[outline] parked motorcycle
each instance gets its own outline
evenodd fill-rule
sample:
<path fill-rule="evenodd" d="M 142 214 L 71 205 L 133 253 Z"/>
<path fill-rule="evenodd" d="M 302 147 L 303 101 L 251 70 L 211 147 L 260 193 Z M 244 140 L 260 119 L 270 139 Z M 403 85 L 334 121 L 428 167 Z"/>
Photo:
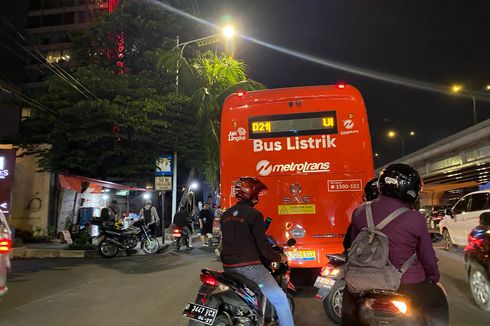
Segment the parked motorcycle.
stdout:
<path fill-rule="evenodd" d="M 188 326 L 195 326 L 204 324 L 224 326 L 239 325 L 262 326 L 278 320 L 273 306 L 265 297 L 256 283 L 239 274 L 230 272 L 220 272 L 207 269 L 202 269 L 200 279 L 202 284 L 194 303 L 187 303 L 182 316 L 191 319 Z M 295 289 L 289 278 L 290 269 L 287 264 L 263 261 L 281 287 L 287 295 L 292 311 L 294 311 L 294 302 L 290 292 Z M 273 237 L 268 236 L 269 241 L 275 250 L 282 252 L 283 248 L 276 243 Z M 295 245 L 295 240 L 291 238 L 287 245 L 291 247 Z"/>
<path fill-rule="evenodd" d="M 341 320 L 342 307 L 343 293 L 346 283 L 344 279 L 344 269 L 343 267 L 346 261 L 346 256 L 343 254 L 327 254 L 329 262 L 326 266 L 322 268 L 320 275 L 315 282 L 314 286 L 318 288 L 318 292 L 314 299 L 323 302 L 324 311 L 328 318 L 333 322 L 339 325 Z"/>
<path fill-rule="evenodd" d="M 147 254 L 154 254 L 158 252 L 159 248 L 158 240 L 149 234 L 149 229 L 144 220 L 140 220 L 133 223 L 128 229 L 122 230 L 118 230 L 106 227 L 102 227 L 101 234 L 102 239 L 99 243 L 98 250 L 102 257 L 107 258 L 112 258 L 116 256 L 120 249 L 127 250 L 135 248 L 140 241 L 141 243 L 141 249 Z"/>
<path fill-rule="evenodd" d="M 172 231 L 172 235 L 174 240 L 173 244 L 177 252 L 178 251 L 179 251 L 182 245 L 189 247 L 189 235 L 183 229 L 176 226 L 175 226 Z"/>

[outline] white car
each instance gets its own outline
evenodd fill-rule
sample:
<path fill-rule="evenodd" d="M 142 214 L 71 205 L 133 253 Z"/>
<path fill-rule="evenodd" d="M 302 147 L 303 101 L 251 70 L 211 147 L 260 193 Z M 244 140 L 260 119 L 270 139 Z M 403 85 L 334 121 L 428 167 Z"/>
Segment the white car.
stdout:
<path fill-rule="evenodd" d="M 448 210 L 446 215 L 439 224 L 440 231 L 444 238 L 444 246 L 446 250 L 450 250 L 455 246 L 465 246 L 467 243 L 467 237 L 471 230 L 479 224 L 479 218 L 482 213 L 486 212 L 490 212 L 490 190 L 483 190 L 470 193 L 461 198 L 452 208 Z"/>

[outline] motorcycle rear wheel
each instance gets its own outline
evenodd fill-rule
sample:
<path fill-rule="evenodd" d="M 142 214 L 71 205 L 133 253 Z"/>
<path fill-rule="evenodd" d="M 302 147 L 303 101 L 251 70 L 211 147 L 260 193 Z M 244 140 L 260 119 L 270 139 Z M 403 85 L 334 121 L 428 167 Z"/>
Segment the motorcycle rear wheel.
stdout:
<path fill-rule="evenodd" d="M 342 309 L 343 291 L 346 285 L 345 280 L 341 279 L 336 282 L 327 296 L 324 300 L 323 303 L 325 313 L 330 320 L 336 324 L 340 324 L 341 320 Z"/>
<path fill-rule="evenodd" d="M 142 240 L 141 245 L 142 250 L 147 254 L 156 254 L 159 250 L 159 244 L 157 239 L 153 237 L 149 237 Z"/>
<path fill-rule="evenodd" d="M 98 250 L 100 254 L 103 258 L 111 258 L 115 257 L 118 253 L 119 249 L 117 246 L 106 239 L 104 239 L 99 243 Z"/>

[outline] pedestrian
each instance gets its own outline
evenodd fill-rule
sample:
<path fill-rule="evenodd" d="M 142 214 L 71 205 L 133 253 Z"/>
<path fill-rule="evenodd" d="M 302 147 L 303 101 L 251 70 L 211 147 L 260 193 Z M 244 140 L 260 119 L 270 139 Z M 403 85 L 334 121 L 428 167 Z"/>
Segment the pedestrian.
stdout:
<path fill-rule="evenodd" d="M 4 253 L 0 253 L 0 297 L 7 293 L 8 289 L 6 285 L 7 281 L 7 274 L 10 267 L 10 252 L 6 252 Z M 6 241 L 11 242 L 11 232 L 6 218 L 0 208 L 0 239 L 4 239 Z"/>
<path fill-rule="evenodd" d="M 156 233 L 156 229 L 159 224 L 159 215 L 158 215 L 156 207 L 152 206 L 152 202 L 150 199 L 146 199 L 143 208 L 141 208 L 140 213 L 140 219 L 145 221 L 150 230 L 150 234 L 154 236 Z"/>
<path fill-rule="evenodd" d="M 202 243 L 203 241 L 203 246 L 208 246 L 207 239 L 207 235 L 208 233 L 212 234 L 214 215 L 210 208 L 208 203 L 204 203 L 203 208 L 200 213 L 199 216 L 199 222 L 201 231 L 200 236 Z"/>
<path fill-rule="evenodd" d="M 120 209 L 116 200 L 112 200 L 110 204 L 105 209 L 104 207 L 101 211 L 101 219 L 102 219 L 105 226 L 110 227 L 114 227 L 116 223 L 121 217 L 121 213 Z"/>

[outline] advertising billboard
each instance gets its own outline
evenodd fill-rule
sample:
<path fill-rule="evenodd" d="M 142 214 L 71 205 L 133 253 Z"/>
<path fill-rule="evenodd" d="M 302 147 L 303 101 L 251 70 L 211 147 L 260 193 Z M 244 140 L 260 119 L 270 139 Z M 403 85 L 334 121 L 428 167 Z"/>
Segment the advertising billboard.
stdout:
<path fill-rule="evenodd" d="M 14 180 L 15 165 L 16 151 L 12 149 L 0 149 L 0 208 L 5 216 L 9 217 L 11 208 L 11 199 Z"/>

